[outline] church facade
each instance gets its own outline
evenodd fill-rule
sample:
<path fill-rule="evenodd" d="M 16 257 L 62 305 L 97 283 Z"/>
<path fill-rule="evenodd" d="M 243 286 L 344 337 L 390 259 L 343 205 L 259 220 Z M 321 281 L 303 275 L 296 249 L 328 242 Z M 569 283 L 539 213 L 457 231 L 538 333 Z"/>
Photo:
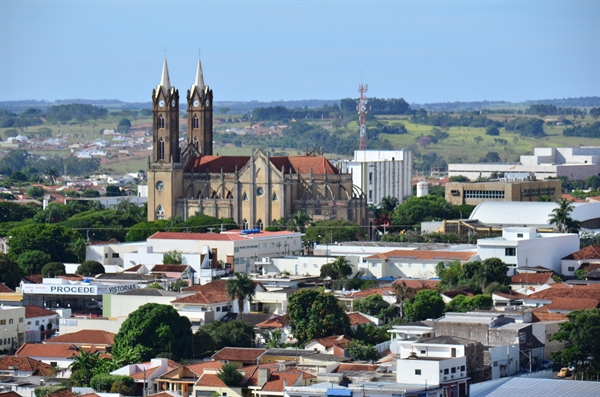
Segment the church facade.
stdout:
<path fill-rule="evenodd" d="M 352 174 L 342 173 L 325 158 L 314 150 L 302 156 L 273 156 L 260 150 L 253 150 L 250 156 L 219 156 L 213 154 L 212 122 L 213 118 L 213 91 L 205 85 L 200 60 L 198 64 L 195 82 L 187 93 L 187 138 L 182 151 L 179 139 L 179 91 L 170 82 L 167 63 L 165 59 L 160 84 L 152 91 L 153 129 L 153 149 L 148 166 L 148 220 L 168 219 L 177 215 L 184 220 L 198 212 L 217 217 L 231 218 L 243 229 L 264 228 L 282 217 L 288 219 L 301 210 L 305 212 L 315 221 L 335 219 L 352 221 L 364 226 L 368 225 L 368 207 L 366 197 L 360 189 L 353 185 Z"/>

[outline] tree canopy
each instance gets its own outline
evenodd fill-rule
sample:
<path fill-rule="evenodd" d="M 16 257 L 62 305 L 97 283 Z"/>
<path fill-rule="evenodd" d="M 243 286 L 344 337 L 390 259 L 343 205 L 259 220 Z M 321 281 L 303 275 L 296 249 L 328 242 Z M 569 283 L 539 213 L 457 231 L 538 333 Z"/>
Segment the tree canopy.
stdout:
<path fill-rule="evenodd" d="M 19 268 L 19 265 L 15 262 L 8 256 L 6 254 L 0 253 L 0 280 L 6 284 L 6 286 L 14 290 L 19 284 L 20 280 L 21 272 Z"/>
<path fill-rule="evenodd" d="M 456 218 L 457 214 L 452 205 L 443 198 L 436 195 L 430 195 L 419 197 L 410 197 L 401 205 L 395 211 L 392 218 L 393 225 L 402 228 L 412 227 L 419 224 L 424 221 L 451 219 Z"/>
<path fill-rule="evenodd" d="M 238 311 L 242 316 L 243 310 L 244 300 L 252 301 L 255 294 L 255 284 L 250 278 L 247 273 L 238 273 L 233 274 L 235 276 L 227 280 L 225 288 L 228 295 L 231 300 L 237 300 L 238 306 Z"/>
<path fill-rule="evenodd" d="M 313 339 L 333 335 L 345 334 L 349 329 L 349 319 L 343 308 L 333 294 L 318 290 L 302 289 L 289 297 L 288 302 L 288 313 L 290 320 L 290 324 L 294 335 L 301 343 L 305 343 Z"/>
<path fill-rule="evenodd" d="M 419 321 L 432 318 L 435 319 L 441 317 L 445 308 L 445 304 L 438 290 L 421 290 L 411 299 L 405 303 L 405 313 L 406 317 L 413 321 Z"/>
<path fill-rule="evenodd" d="M 36 250 L 44 252 L 50 255 L 53 261 L 68 262 L 75 262 L 77 259 L 69 249 L 71 242 L 77 238 L 76 232 L 62 226 L 54 224 L 36 224 L 18 227 L 12 230 L 8 254 L 13 258 L 18 258 L 21 254 L 31 250 Z"/>
<path fill-rule="evenodd" d="M 175 360 L 188 357 L 190 353 L 189 349 L 192 339 L 191 323 L 187 317 L 181 317 L 173 306 L 149 303 L 141 306 L 129 315 L 122 325 L 114 340 L 114 348 L 119 349 L 132 348 L 140 354 L 142 360 L 148 360 L 161 354 L 170 356 Z"/>
<path fill-rule="evenodd" d="M 86 260 L 76 269 L 76 273 L 85 277 L 94 276 L 101 274 L 105 272 L 104 266 L 100 263 L 96 261 L 92 260 Z"/>
<path fill-rule="evenodd" d="M 318 221 L 306 229 L 306 233 L 304 239 L 306 241 L 325 243 L 330 243 L 346 241 L 356 241 L 363 240 L 366 236 L 364 228 L 357 224 L 346 220 L 328 220 L 326 221 Z"/>

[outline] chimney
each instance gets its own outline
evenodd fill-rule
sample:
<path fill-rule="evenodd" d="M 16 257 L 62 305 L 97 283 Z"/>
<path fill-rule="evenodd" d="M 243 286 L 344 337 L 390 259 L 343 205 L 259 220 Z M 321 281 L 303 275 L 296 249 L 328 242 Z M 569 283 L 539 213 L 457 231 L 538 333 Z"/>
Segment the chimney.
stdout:
<path fill-rule="evenodd" d="M 259 368 L 258 371 L 258 385 L 259 387 L 263 387 L 268 381 L 270 377 L 270 369 L 268 368 Z"/>

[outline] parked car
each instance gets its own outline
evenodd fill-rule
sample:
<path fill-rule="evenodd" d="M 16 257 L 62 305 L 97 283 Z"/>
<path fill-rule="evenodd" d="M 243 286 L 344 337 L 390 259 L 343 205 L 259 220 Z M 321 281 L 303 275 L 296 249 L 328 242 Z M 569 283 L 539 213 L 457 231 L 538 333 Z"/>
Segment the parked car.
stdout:
<path fill-rule="evenodd" d="M 564 378 L 572 375 L 571 370 L 567 367 L 562 367 L 557 376 L 561 378 Z"/>

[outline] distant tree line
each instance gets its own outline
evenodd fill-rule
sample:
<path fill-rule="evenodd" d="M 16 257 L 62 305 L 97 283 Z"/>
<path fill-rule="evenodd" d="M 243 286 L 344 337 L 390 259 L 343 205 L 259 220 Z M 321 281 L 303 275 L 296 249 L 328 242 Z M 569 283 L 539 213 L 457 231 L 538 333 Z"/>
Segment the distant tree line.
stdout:
<path fill-rule="evenodd" d="M 46 112 L 46 120 L 51 123 L 64 123 L 74 119 L 78 121 L 85 121 L 91 119 L 96 119 L 106 117 L 108 114 L 108 110 L 104 108 L 100 108 L 89 104 L 71 104 L 67 105 L 59 105 L 48 108 Z"/>
<path fill-rule="evenodd" d="M 571 136 L 593 138 L 600 138 L 600 122 L 595 122 L 594 124 L 588 125 L 583 126 L 579 125 L 572 127 L 566 128 L 563 132 L 563 136 Z"/>
<path fill-rule="evenodd" d="M 20 128 L 32 126 L 39 125 L 43 124 L 42 116 L 42 112 L 38 109 L 30 108 L 24 112 L 17 114 L 9 111 L 5 109 L 0 110 L 0 128 Z"/>
<path fill-rule="evenodd" d="M 573 107 L 558 107 L 553 104 L 533 104 L 526 109 L 524 113 L 529 114 L 537 115 L 541 117 L 548 115 L 585 115 L 587 110 Z"/>
<path fill-rule="evenodd" d="M 52 156 L 43 156 L 32 154 L 23 149 L 10 149 L 7 153 L 0 161 L 0 174 L 5 175 L 11 175 L 15 172 L 22 172 L 25 176 L 24 181 L 39 181 L 40 178 L 48 174 L 48 170 L 53 169 L 56 173 L 59 169 L 61 172 L 66 168 L 68 175 L 84 175 L 92 173 L 96 171 L 100 168 L 100 160 L 95 158 L 89 159 L 80 159 L 76 157 Z"/>

